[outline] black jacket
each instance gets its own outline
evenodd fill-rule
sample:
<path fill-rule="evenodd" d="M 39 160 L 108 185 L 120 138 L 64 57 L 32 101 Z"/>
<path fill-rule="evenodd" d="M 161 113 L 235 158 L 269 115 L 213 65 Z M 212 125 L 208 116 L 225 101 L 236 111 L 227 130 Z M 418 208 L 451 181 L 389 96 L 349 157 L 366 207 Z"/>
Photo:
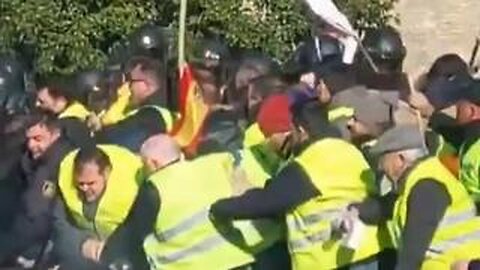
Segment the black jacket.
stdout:
<path fill-rule="evenodd" d="M 54 242 L 54 253 L 62 268 L 73 270 L 80 270 L 87 269 L 91 270 L 106 269 L 102 265 L 98 264 L 83 257 L 81 250 L 84 241 L 94 236 L 94 233 L 88 230 L 84 230 L 74 225 L 65 207 L 64 201 L 59 198 L 55 204 L 53 212 L 53 235 L 52 239 Z M 98 207 L 97 203 L 94 207 Z"/>
<path fill-rule="evenodd" d="M 36 160 L 34 160 L 26 153 L 22 160 L 22 171 L 25 183 L 25 189 L 22 193 L 20 198 L 19 209 L 15 215 L 12 227 L 7 231 L 0 232 L 0 262 L 11 256 L 17 255 L 27 249 L 37 245 L 42 245 L 49 237 L 51 218 L 52 206 L 56 193 L 57 186 L 58 168 L 61 161 L 66 154 L 73 149 L 71 144 L 62 139 L 60 139 L 52 145 L 43 156 Z"/>
<path fill-rule="evenodd" d="M 125 147 L 134 152 L 138 152 L 141 146 L 146 139 L 158 133 L 165 133 L 167 130 L 165 120 L 159 115 L 158 111 L 152 108 L 144 108 L 135 114 L 113 125 L 104 128 L 96 134 L 96 142 L 100 144 L 117 144 Z M 152 105 L 159 106 L 162 104 L 160 94 L 154 94 L 138 107 L 141 107 Z"/>
<path fill-rule="evenodd" d="M 65 138 L 73 145 L 77 147 L 81 147 L 92 143 L 92 139 L 90 135 L 90 131 L 86 124 L 78 118 L 71 117 L 64 118 L 58 119 L 58 123 L 61 128 Z"/>

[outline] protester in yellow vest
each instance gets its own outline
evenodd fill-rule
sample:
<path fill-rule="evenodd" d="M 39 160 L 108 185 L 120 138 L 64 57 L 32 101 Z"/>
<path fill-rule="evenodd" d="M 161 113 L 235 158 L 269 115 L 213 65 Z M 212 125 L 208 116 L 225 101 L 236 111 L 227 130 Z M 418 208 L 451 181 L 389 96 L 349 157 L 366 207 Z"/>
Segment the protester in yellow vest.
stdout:
<path fill-rule="evenodd" d="M 100 145 L 87 147 L 74 151 L 67 155 L 60 165 L 59 180 L 59 186 L 61 197 L 55 211 L 54 234 L 56 249 L 63 267 L 67 269 L 95 269 L 100 266 L 98 262 L 105 242 L 115 230 L 125 219 L 137 194 L 139 187 L 143 180 L 142 171 L 143 165 L 140 158 L 124 148 L 111 145 Z"/>
<path fill-rule="evenodd" d="M 116 261 L 129 261 L 134 269 L 243 269 L 254 262 L 254 254 L 261 251 L 254 240 L 262 237 L 250 221 L 246 221 L 232 224 L 228 222 L 210 220 L 208 209 L 211 203 L 221 198 L 229 197 L 250 187 L 236 177 L 234 155 L 227 153 L 210 154 L 189 161 L 183 160 L 180 148 L 173 139 L 165 135 L 158 135 L 147 140 L 141 150 L 146 170 L 150 172 L 149 181 L 140 192 L 134 207 L 125 223 L 112 237 L 112 241 L 108 243 L 103 256 L 103 261 L 110 264 Z M 142 246 L 147 260 L 134 256 Z M 109 249 L 108 246 L 123 246 L 121 250 Z"/>
<path fill-rule="evenodd" d="M 68 81 L 67 78 L 57 77 L 53 77 L 38 82 L 38 88 L 36 94 L 36 107 L 57 117 L 66 137 L 75 145 L 79 147 L 89 142 L 90 134 L 88 128 L 84 122 L 90 113 L 83 104 L 73 98 L 73 96 L 67 85 Z"/>
<path fill-rule="evenodd" d="M 377 143 L 371 150 L 372 154 L 379 157 L 379 167 L 394 184 L 395 188 L 390 200 L 381 200 L 377 206 L 372 206 L 372 202 L 358 206 L 361 216 L 371 215 L 373 209 L 391 209 L 383 212 L 383 218 L 391 217 L 389 227 L 394 245 L 398 250 L 397 263 L 396 269 L 449 270 L 456 261 L 466 261 L 480 257 L 480 218 L 476 216 L 475 206 L 467 191 L 456 178 L 440 161 L 437 157 L 430 157 L 424 141 L 424 135 L 416 125 L 405 125 L 393 128 L 380 137 Z"/>
<path fill-rule="evenodd" d="M 285 92 L 287 86 L 277 75 L 264 75 L 251 79 L 247 86 L 247 102 L 246 117 L 248 122 L 249 122 L 244 134 L 243 149 L 249 149 L 249 152 L 255 156 L 258 162 L 272 174 L 276 172 L 281 164 L 281 158 L 266 145 L 266 139 L 256 122 L 256 117 L 261 106 L 261 104 L 267 97 L 277 93 Z"/>
<path fill-rule="evenodd" d="M 131 93 L 128 83 L 124 83 L 117 91 L 117 97 L 113 104 L 111 104 L 107 110 L 102 114 L 101 119 L 102 126 L 106 126 L 114 124 L 122 120 L 126 117 L 126 112 L 128 105 Z"/>
<path fill-rule="evenodd" d="M 332 269 L 356 265 L 361 266 L 376 266 L 376 256 L 383 248 L 378 244 L 382 239 L 378 239 L 379 230 L 374 226 L 366 226 L 363 237 L 357 246 L 348 248 L 342 244 L 341 230 L 341 226 L 343 213 L 349 213 L 347 206 L 351 203 L 361 201 L 367 197 L 374 184 L 373 174 L 360 152 L 352 145 L 342 140 L 327 136 L 311 140 L 301 127 L 294 124 L 290 110 L 288 97 L 284 95 L 276 95 L 267 99 L 260 110 L 257 121 L 270 144 L 285 160 L 292 156 L 295 160 L 280 171 L 265 188 L 250 190 L 240 197 L 218 200 L 211 208 L 211 214 L 218 219 L 250 219 L 281 216 L 285 216 L 288 229 L 288 240 L 293 269 L 307 270 L 314 269 Z"/>
<path fill-rule="evenodd" d="M 97 142 L 103 144 L 117 144 L 125 147 L 135 152 L 138 152 L 143 142 L 149 137 L 159 133 L 166 133 L 171 129 L 173 122 L 173 115 L 161 105 L 167 103 L 162 98 L 161 94 L 163 85 L 163 68 L 160 62 L 154 59 L 146 57 L 136 57 L 131 59 L 127 66 L 132 67 L 128 75 L 129 86 L 131 93 L 128 107 L 125 118 L 115 124 L 103 127 L 100 131 L 95 134 Z"/>
<path fill-rule="evenodd" d="M 126 80 L 126 75 L 120 70 L 107 70 L 96 74 L 92 74 L 93 79 L 85 75 L 86 79 L 79 76 L 77 84 L 84 89 L 83 91 L 87 93 L 88 106 L 93 112 L 87 120 L 87 122 L 91 130 L 95 132 L 99 130 L 104 126 L 112 125 L 126 118 L 127 114 L 127 110 L 131 94 L 129 84 Z"/>

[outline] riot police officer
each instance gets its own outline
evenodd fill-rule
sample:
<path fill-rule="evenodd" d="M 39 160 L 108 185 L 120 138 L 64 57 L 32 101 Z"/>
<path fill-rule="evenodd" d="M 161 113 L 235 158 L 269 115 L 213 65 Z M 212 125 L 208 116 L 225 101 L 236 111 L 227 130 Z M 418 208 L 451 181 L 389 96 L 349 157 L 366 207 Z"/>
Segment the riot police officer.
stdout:
<path fill-rule="evenodd" d="M 230 50 L 227 44 L 220 37 L 215 37 L 211 38 L 204 38 L 197 42 L 195 42 L 188 54 L 188 62 L 192 65 L 195 78 L 199 84 L 200 89 L 204 100 L 207 104 L 212 105 L 221 103 L 223 98 L 223 91 L 224 91 L 229 69 L 230 59 Z"/>
<path fill-rule="evenodd" d="M 128 49 L 127 53 L 129 53 L 130 57 L 135 56 L 143 56 L 154 59 L 160 62 L 165 71 L 162 80 L 163 84 L 159 93 L 161 103 L 158 105 L 165 107 L 170 107 L 173 93 L 169 92 L 170 84 L 167 79 L 169 72 L 169 56 L 172 50 L 171 46 L 172 42 L 172 38 L 169 36 L 168 29 L 157 25 L 150 24 L 146 24 L 134 31 L 128 38 Z M 124 71 L 129 72 L 129 69 Z"/>
<path fill-rule="evenodd" d="M 394 27 L 386 27 L 367 31 L 365 36 L 362 42 L 378 70 L 375 72 L 363 54 L 359 55 L 357 63 L 358 73 L 358 82 L 365 84 L 368 88 L 383 91 L 393 91 L 397 92 L 409 89 L 408 77 L 402 72 L 403 64 L 406 54 L 406 49 L 400 34 Z"/>
<path fill-rule="evenodd" d="M 323 35 L 307 38 L 297 46 L 297 48 L 284 66 L 286 74 L 304 74 L 310 72 L 314 69 L 317 69 L 321 67 L 327 68 L 330 66 L 338 65 L 342 63 L 342 53 L 343 49 L 340 43 L 335 39 L 331 37 Z"/>
<path fill-rule="evenodd" d="M 26 70 L 24 64 L 14 55 L 10 55 L 6 54 L 4 55 L 0 55 L 0 110 L 2 113 L 11 114 L 20 113 L 28 111 L 28 96 L 25 83 L 26 75 Z"/>

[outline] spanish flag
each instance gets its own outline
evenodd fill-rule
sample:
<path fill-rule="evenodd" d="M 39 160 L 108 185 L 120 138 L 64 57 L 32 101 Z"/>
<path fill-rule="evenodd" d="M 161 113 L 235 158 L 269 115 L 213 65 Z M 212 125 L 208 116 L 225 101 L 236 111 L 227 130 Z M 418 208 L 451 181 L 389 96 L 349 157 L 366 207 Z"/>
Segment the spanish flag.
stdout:
<path fill-rule="evenodd" d="M 171 132 L 172 137 L 176 140 L 186 153 L 187 155 L 195 153 L 196 148 L 204 126 L 205 120 L 209 114 L 210 110 L 209 106 L 203 101 L 199 87 L 193 76 L 191 65 L 185 64 L 181 71 L 179 87 L 179 100 L 180 118 L 173 128 Z"/>

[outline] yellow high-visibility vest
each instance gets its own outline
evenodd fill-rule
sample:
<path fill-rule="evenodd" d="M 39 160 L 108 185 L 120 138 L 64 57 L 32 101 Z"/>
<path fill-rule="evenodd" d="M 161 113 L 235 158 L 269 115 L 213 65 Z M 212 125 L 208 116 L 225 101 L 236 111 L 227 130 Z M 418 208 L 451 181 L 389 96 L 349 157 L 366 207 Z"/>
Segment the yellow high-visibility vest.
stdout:
<path fill-rule="evenodd" d="M 156 110 L 159 114 L 165 124 L 167 131 L 167 132 L 171 130 L 173 126 L 175 119 L 174 115 L 168 110 L 160 106 L 152 105 L 147 105 L 131 111 L 127 113 L 127 117 L 133 116 L 134 115 L 140 111 L 140 110 L 150 108 Z"/>
<path fill-rule="evenodd" d="M 204 156 L 191 161 L 182 161 L 161 170 L 153 175 L 149 179 L 158 190 L 162 202 L 153 234 L 147 237 L 144 243 L 144 247 L 151 269 L 199 270 L 210 269 L 229 269 L 252 263 L 257 247 L 250 245 L 252 238 L 258 232 L 252 221 L 238 221 L 232 222 L 212 221 L 209 217 L 209 209 L 210 205 L 220 199 L 231 197 L 235 192 L 236 181 L 235 172 L 234 157 L 229 152 Z"/>
<path fill-rule="evenodd" d="M 393 219 L 390 227 L 395 246 L 399 245 L 401 241 L 402 233 L 408 214 L 408 199 L 412 189 L 416 184 L 425 179 L 433 179 L 443 185 L 447 190 L 451 198 L 451 203 L 448 208 L 435 233 L 428 249 L 421 269 L 426 270 L 450 270 L 452 264 L 458 261 L 468 261 L 479 257 L 480 245 L 480 218 L 476 216 L 476 211 L 474 203 L 461 183 L 443 166 L 438 158 L 432 157 L 423 161 L 414 168 L 407 177 L 404 190 L 399 196 L 395 204 Z"/>
<path fill-rule="evenodd" d="M 476 203 L 480 203 L 480 143 L 480 139 L 470 146 L 464 144 L 460 150 L 460 172 L 459 176 L 460 180 L 466 188 L 470 195 Z"/>
<path fill-rule="evenodd" d="M 94 220 L 90 220 L 85 217 L 83 211 L 83 207 L 84 203 L 78 192 L 73 173 L 74 164 L 74 160 L 80 150 L 76 150 L 68 154 L 61 163 L 59 171 L 59 186 L 67 211 L 70 215 L 75 223 L 74 225 L 82 229 L 89 230 L 101 239 L 107 239 L 116 228 L 124 221 L 128 214 L 137 194 L 140 185 L 143 180 L 141 173 L 143 166 L 141 159 L 129 151 L 118 146 L 110 145 L 102 145 L 98 147 L 109 157 L 112 167 L 109 177 L 107 180 L 106 188 L 99 202 Z"/>
<path fill-rule="evenodd" d="M 125 83 L 117 90 L 118 96 L 114 103 L 105 111 L 101 118 L 102 125 L 106 126 L 114 124 L 120 121 L 125 119 L 127 115 L 126 111 L 128 106 L 131 93 L 128 83 Z"/>
<path fill-rule="evenodd" d="M 81 103 L 77 102 L 73 102 L 61 113 L 60 113 L 58 117 L 59 119 L 68 118 L 77 118 L 81 120 L 81 121 L 85 121 L 90 114 L 90 110 L 89 112 Z"/>
<path fill-rule="evenodd" d="M 246 148 L 254 146 L 262 143 L 265 141 L 265 137 L 259 127 L 258 123 L 254 123 L 248 127 L 245 132 L 244 136 L 244 140 L 243 147 Z"/>
<path fill-rule="evenodd" d="M 380 229 L 376 226 L 366 226 L 360 245 L 354 252 L 341 245 L 341 237 L 332 232 L 332 223 L 340 217 L 350 204 L 362 201 L 375 191 L 374 175 L 367 162 L 359 150 L 353 145 L 345 141 L 331 138 L 316 141 L 300 154 L 295 160 L 304 170 L 311 180 L 321 193 L 318 197 L 312 199 L 300 205 L 288 213 L 286 219 L 288 230 L 288 242 L 291 255 L 293 269 L 298 270 L 323 269 L 334 269 L 352 264 L 372 256 L 380 252 L 389 244 L 388 231 Z"/>

